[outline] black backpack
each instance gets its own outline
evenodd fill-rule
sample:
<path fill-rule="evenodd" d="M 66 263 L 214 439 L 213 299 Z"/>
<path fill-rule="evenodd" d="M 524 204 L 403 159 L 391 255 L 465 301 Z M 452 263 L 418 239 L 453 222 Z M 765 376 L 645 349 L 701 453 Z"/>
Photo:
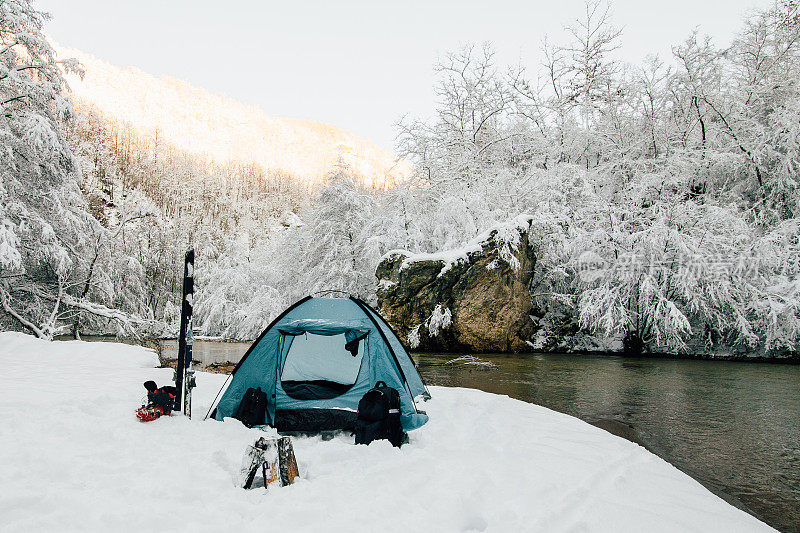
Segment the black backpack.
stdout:
<path fill-rule="evenodd" d="M 246 426 L 250 428 L 255 426 L 264 425 L 267 405 L 267 395 L 259 388 L 249 388 L 245 393 L 234 417 L 239 420 Z"/>
<path fill-rule="evenodd" d="M 163 386 L 160 388 L 152 391 L 148 391 L 148 402 L 155 405 L 160 405 L 164 410 L 167 415 L 175 406 L 176 388 L 172 386 Z"/>
<path fill-rule="evenodd" d="M 384 381 L 378 381 L 375 386 L 366 393 L 359 402 L 358 409 L 358 415 L 355 425 L 355 444 L 370 444 L 373 440 L 388 439 L 393 446 L 400 447 L 406 439 L 406 435 L 403 430 L 400 418 L 401 406 L 399 392 L 395 389 L 387 386 Z"/>

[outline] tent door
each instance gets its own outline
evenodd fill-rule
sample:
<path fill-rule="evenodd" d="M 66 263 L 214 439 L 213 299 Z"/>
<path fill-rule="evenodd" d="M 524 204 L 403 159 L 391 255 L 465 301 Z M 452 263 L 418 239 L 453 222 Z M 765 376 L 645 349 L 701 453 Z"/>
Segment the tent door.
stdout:
<path fill-rule="evenodd" d="M 283 349 L 284 360 L 279 375 L 281 387 L 288 397 L 300 400 L 322 400 L 334 398 L 347 392 L 356 382 L 362 365 L 367 336 L 348 342 L 345 334 L 329 335 L 321 335 L 307 332 L 302 334 L 285 336 L 291 339 L 291 346 Z"/>

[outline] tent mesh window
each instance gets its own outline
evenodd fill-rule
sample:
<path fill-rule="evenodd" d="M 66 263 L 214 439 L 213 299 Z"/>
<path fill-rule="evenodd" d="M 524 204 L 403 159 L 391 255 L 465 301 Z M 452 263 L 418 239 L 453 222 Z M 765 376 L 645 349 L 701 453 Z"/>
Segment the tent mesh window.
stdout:
<path fill-rule="evenodd" d="M 353 354 L 353 344 L 348 345 L 349 350 L 344 346 L 348 343 L 344 334 L 332 335 L 320 335 L 306 332 L 300 335 L 284 335 L 283 343 L 289 347 L 280 376 L 282 389 L 290 397 L 303 400 L 330 399 L 345 393 L 355 384 L 362 363 L 365 339 L 356 341 L 357 352 Z"/>

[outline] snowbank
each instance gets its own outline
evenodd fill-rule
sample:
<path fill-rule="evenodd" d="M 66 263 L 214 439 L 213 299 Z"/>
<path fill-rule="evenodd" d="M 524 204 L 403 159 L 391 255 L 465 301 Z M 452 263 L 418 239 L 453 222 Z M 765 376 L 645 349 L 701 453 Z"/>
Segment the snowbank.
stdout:
<path fill-rule="evenodd" d="M 326 442 L 316 438 L 294 439 L 302 478 L 291 487 L 245 491 L 233 484 L 244 450 L 261 432 L 244 428 L 238 421 L 200 421 L 226 376 L 199 372 L 194 421 L 178 416 L 141 424 L 133 414 L 144 393 L 142 382 L 152 378 L 162 385 L 172 378 L 172 370 L 155 368 L 155 354 L 142 348 L 110 343 L 62 342 L 49 343 L 16 333 L 0 333 L 0 387 L 4 405 L 0 448 L 0 530 L 229 531 L 595 531 L 772 531 L 769 527 L 710 493 L 695 481 L 642 448 L 571 417 L 502 396 L 466 389 L 431 387 L 433 399 L 424 405 L 432 421 L 410 435 L 410 444 L 397 451 L 386 443 L 355 447 L 345 435 Z"/>

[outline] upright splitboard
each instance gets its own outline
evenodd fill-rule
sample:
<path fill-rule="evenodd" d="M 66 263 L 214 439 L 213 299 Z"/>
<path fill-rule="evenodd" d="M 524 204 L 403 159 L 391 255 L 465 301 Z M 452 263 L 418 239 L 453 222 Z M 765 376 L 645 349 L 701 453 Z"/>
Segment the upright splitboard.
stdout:
<path fill-rule="evenodd" d="M 276 482 L 281 486 L 292 484 L 299 475 L 298 469 L 291 442 L 290 437 L 270 438 L 261 437 L 252 446 L 248 446 L 245 452 L 240 473 L 240 483 L 243 488 L 248 489 L 255 486 L 256 477 L 260 471 L 265 488 Z"/>
<path fill-rule="evenodd" d="M 176 398 L 175 410 L 181 409 L 185 415 L 191 417 L 191 391 L 195 384 L 194 372 L 191 367 L 193 342 L 192 324 L 194 281 L 193 283 L 195 253 L 191 248 L 185 255 L 185 264 L 182 296 L 181 315 L 177 361 L 175 380 L 177 393 Z"/>

